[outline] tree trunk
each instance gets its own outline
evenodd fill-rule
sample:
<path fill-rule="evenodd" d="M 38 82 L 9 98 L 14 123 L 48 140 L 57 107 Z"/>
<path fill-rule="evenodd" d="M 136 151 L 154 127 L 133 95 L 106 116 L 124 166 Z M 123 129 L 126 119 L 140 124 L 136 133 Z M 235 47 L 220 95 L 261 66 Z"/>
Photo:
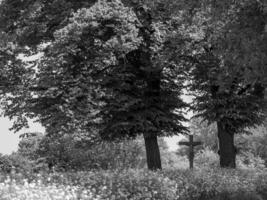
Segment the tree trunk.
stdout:
<path fill-rule="evenodd" d="M 157 136 L 153 136 L 147 137 L 144 136 L 146 151 L 147 165 L 149 170 L 158 170 L 162 169 L 161 162 L 160 153 L 157 138 Z"/>
<path fill-rule="evenodd" d="M 219 143 L 219 152 L 218 152 L 220 156 L 220 166 L 223 168 L 236 168 L 236 149 L 234 145 L 234 133 L 233 133 L 226 129 L 228 128 L 222 123 L 224 122 L 217 122 L 218 135 Z"/>

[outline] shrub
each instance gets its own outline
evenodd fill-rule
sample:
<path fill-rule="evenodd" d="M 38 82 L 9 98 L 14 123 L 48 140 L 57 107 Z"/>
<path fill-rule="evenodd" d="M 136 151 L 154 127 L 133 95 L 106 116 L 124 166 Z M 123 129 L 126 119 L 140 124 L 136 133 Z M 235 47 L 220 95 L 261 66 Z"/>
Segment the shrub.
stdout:
<path fill-rule="evenodd" d="M 243 153 L 237 156 L 237 165 L 239 168 L 246 169 L 250 169 L 263 170 L 265 167 L 265 162 L 261 157 L 257 156 L 256 156 L 252 153 L 248 151 L 247 152 L 243 152 Z"/>
<path fill-rule="evenodd" d="M 8 157 L 12 166 L 12 168 L 16 171 L 14 172 L 25 174 L 29 174 L 33 173 L 34 165 L 35 167 L 35 162 L 30 160 L 23 156 L 19 154 L 15 153 L 12 154 L 8 156 Z"/>
<path fill-rule="evenodd" d="M 71 169 L 80 169 L 84 170 L 93 169 L 109 169 L 140 168 L 144 168 L 146 164 L 144 147 L 141 140 L 134 140 L 130 141 L 110 142 L 102 142 L 99 144 L 93 146 L 88 150 L 83 150 L 75 148 L 71 149 L 68 153 L 69 162 L 68 164 Z"/>
<path fill-rule="evenodd" d="M 142 137 L 139 137 L 134 140 L 129 140 L 115 141 L 111 142 L 103 141 L 83 147 L 83 142 L 76 143 L 71 136 L 58 138 L 52 141 L 47 139 L 41 143 L 41 150 L 40 157 L 45 159 L 47 163 L 52 165 L 59 169 L 69 170 L 72 169 L 78 170 L 99 169 L 113 169 L 136 168 L 140 169 L 146 167 L 146 157 L 144 141 Z M 177 162 L 177 156 L 168 152 L 168 148 L 162 138 L 159 138 L 159 144 L 161 153 L 162 163 L 163 167 L 175 166 Z"/>
<path fill-rule="evenodd" d="M 164 150 L 161 154 L 162 162 L 163 169 L 188 169 L 189 167 L 189 162 L 187 157 L 186 156 L 182 156 L 178 155 L 174 152 L 164 152 Z"/>
<path fill-rule="evenodd" d="M 33 162 L 22 156 L 18 154 L 14 153 L 10 155 L 1 156 L 0 161 L 0 168 L 2 173 L 11 173 L 13 169 L 13 171 L 21 173 L 31 173 L 34 165 Z"/>
<path fill-rule="evenodd" d="M 75 139 L 72 135 L 68 135 L 61 137 L 52 139 L 50 138 L 45 138 L 41 141 L 37 151 L 35 152 L 39 156 L 38 160 L 41 161 L 41 160 L 45 162 L 38 162 L 42 168 L 46 162 L 49 168 L 53 167 L 58 170 L 63 171 L 74 169 L 77 170 L 100 169 L 142 168 L 145 166 L 146 161 L 145 157 L 145 153 L 143 141 L 139 138 L 135 140 L 130 140 L 111 142 L 99 141 L 95 144 L 87 144 L 87 141 L 83 140 L 79 140 Z"/>
<path fill-rule="evenodd" d="M 211 150 L 212 149 L 206 148 L 197 153 L 194 161 L 197 168 L 214 168 L 219 167 L 219 158 L 218 154 Z"/>
<path fill-rule="evenodd" d="M 11 171 L 12 165 L 11 160 L 7 157 L 9 156 L 4 155 L 0 155 L 0 171 L 3 173 L 10 173 Z"/>
<path fill-rule="evenodd" d="M 265 169 L 265 164 L 264 160 L 250 152 L 242 152 L 242 154 L 237 154 L 236 162 L 237 164 L 237 168 L 250 170 L 261 170 Z M 194 161 L 197 168 L 218 168 L 219 166 L 219 155 L 213 151 L 208 148 L 205 148 L 197 153 Z"/>

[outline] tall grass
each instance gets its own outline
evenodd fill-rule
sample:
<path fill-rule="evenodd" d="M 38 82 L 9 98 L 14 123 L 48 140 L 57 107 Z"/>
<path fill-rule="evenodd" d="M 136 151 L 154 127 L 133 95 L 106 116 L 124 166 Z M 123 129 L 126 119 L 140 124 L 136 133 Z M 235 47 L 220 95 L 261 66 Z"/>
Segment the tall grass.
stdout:
<path fill-rule="evenodd" d="M 199 169 L 192 171 L 188 170 L 176 169 L 153 172 L 142 169 L 108 170 L 81 171 L 49 174 L 45 173 L 41 174 L 34 174 L 26 176 L 21 174 L 13 174 L 9 175 L 3 174 L 0 175 L 0 199 L 3 200 L 81 200 L 107 200 L 111 199 L 118 200 L 139 200 L 143 199 L 174 200 L 235 200 L 239 199 L 246 200 L 263 200 L 267 199 L 267 171 L 261 171 L 251 170 L 209 169 Z"/>

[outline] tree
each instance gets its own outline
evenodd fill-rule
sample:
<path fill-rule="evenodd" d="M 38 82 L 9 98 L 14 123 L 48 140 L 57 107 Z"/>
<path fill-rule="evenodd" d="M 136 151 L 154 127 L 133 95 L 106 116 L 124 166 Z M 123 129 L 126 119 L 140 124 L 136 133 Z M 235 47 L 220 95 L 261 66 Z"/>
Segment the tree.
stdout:
<path fill-rule="evenodd" d="M 8 92 L 13 95 L 6 97 L 5 114 L 9 116 L 32 117 L 38 117 L 39 121 L 47 128 L 48 134 L 62 134 L 74 132 L 89 132 L 92 128 L 97 128 L 102 138 L 108 140 L 121 139 L 127 137 L 134 138 L 138 135 L 143 134 L 145 141 L 147 156 L 148 168 L 153 170 L 162 168 L 157 140 L 157 136 L 185 133 L 187 129 L 180 123 L 185 120 L 180 110 L 187 105 L 180 98 L 183 80 L 183 73 L 180 67 L 172 64 L 165 59 L 169 49 L 165 47 L 165 37 L 168 33 L 169 24 L 164 21 L 169 14 L 168 9 L 163 16 L 162 6 L 169 7 L 161 2 L 115 1 L 82 2 L 68 1 L 27 1 L 22 4 L 7 0 L 2 2 L 1 7 L 3 13 L 0 17 L 7 25 L 1 29 L 7 33 L 19 33 L 15 41 L 30 52 L 43 51 L 44 55 L 38 62 L 37 69 L 27 84 L 23 84 L 24 90 L 22 94 L 16 90 Z M 25 125 L 25 120 L 20 120 L 18 124 Z M 13 15 L 4 8 L 14 11 Z M 25 10 L 20 13 L 21 7 Z"/>
<path fill-rule="evenodd" d="M 235 60 L 233 57 L 224 57 L 220 58 L 220 50 L 219 54 L 213 49 L 216 44 L 212 44 L 204 49 L 205 53 L 200 56 L 198 60 L 199 62 L 193 74 L 195 81 L 192 87 L 202 93 L 196 97 L 195 109 L 206 119 L 211 122 L 216 122 L 217 124 L 220 152 L 220 165 L 223 167 L 235 167 L 236 149 L 234 145 L 234 134 L 241 132 L 247 127 L 249 127 L 261 124 L 264 118 L 264 112 L 263 112 L 266 101 L 264 99 L 265 82 L 258 76 L 252 77 L 253 72 L 259 72 L 256 68 L 263 63 L 254 63 L 255 60 L 242 62 L 238 59 Z M 254 4 L 254 7 L 242 7 L 241 11 L 237 13 L 238 17 L 237 22 L 233 22 L 235 29 L 238 28 L 238 31 L 244 33 L 242 29 L 246 26 L 250 26 L 250 37 L 258 31 L 254 21 L 248 21 L 243 16 L 251 12 L 258 12 L 257 8 Z M 255 49 L 255 41 L 260 42 L 265 42 L 255 39 L 252 43 L 246 44 L 247 46 L 221 47 L 225 51 L 230 51 L 234 56 L 242 55 L 242 57 L 247 54 L 241 51 L 248 48 L 255 50 L 255 53 L 260 53 L 261 58 L 263 56 L 260 52 L 263 49 L 257 48 Z M 238 36 L 234 35 L 226 39 L 225 43 L 232 41 L 238 42 L 240 36 L 240 32 Z M 248 69 L 253 68 L 252 72 L 248 75 Z M 257 9 L 248 13 L 247 9 Z M 239 27 L 235 26 L 238 22 L 242 25 Z M 238 48 L 241 52 L 235 52 Z M 259 19 L 260 19 L 260 16 L 254 16 Z M 242 24 L 245 20 L 248 22 Z M 230 50 L 234 47 L 234 51 Z M 248 34 L 246 31 L 246 38 Z M 228 33 L 229 29 L 226 30 Z"/>
<path fill-rule="evenodd" d="M 236 135 L 234 139 L 235 139 L 235 144 L 237 151 L 237 164 L 239 164 L 239 167 L 247 167 L 251 168 L 256 167 L 261 165 L 262 160 L 266 162 L 266 126 L 262 125 L 255 128 L 249 128 L 240 134 Z M 197 147 L 195 151 L 199 151 L 197 155 L 199 156 L 199 160 L 206 156 L 212 158 L 210 159 L 214 158 L 213 154 L 217 153 L 219 148 L 218 143 L 217 131 L 217 127 L 215 123 L 209 125 L 207 122 L 200 118 L 194 118 L 190 120 L 190 132 L 195 135 L 196 140 L 202 141 L 202 145 Z M 177 154 L 182 155 L 186 155 L 186 149 L 181 148 L 177 150 Z M 202 160 L 203 165 L 206 162 Z M 214 162 L 217 163 L 215 158 Z"/>
<path fill-rule="evenodd" d="M 185 34 L 179 34 L 173 37 L 173 59 L 182 65 L 186 65 L 189 79 L 188 84 L 190 91 L 195 98 L 191 108 L 196 112 L 196 117 L 201 117 L 211 123 L 216 123 L 218 131 L 220 162 L 221 167 L 235 167 L 236 149 L 234 145 L 234 135 L 243 131 L 248 127 L 252 127 L 261 124 L 265 118 L 264 111 L 266 104 L 266 99 L 264 99 L 264 93 L 266 85 L 266 79 L 262 75 L 266 73 L 265 67 L 267 59 L 265 46 L 266 40 L 266 32 L 264 32 L 265 23 L 264 18 L 266 14 L 262 6 L 261 2 L 251 1 L 241 1 L 236 3 L 232 2 L 228 4 L 209 4 L 205 7 L 201 6 L 196 11 L 191 21 L 187 24 Z M 187 42 L 183 43 L 183 48 L 181 48 L 181 36 L 187 38 Z M 179 45 L 179 49 L 174 47 Z"/>

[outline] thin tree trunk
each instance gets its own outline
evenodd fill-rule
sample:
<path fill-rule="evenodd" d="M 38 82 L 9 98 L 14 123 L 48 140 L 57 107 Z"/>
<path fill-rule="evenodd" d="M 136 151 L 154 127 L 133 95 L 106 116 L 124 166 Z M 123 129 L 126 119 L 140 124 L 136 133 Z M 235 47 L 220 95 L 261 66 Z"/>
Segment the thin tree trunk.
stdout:
<path fill-rule="evenodd" d="M 226 129 L 228 128 L 222 123 L 224 122 L 217 122 L 218 135 L 219 143 L 219 152 L 218 152 L 220 156 L 220 166 L 223 168 L 236 168 L 236 149 L 234 145 L 234 133 L 233 133 Z"/>
<path fill-rule="evenodd" d="M 160 153 L 157 138 L 157 136 L 153 136 L 147 137 L 144 136 L 146 151 L 147 165 L 149 170 L 158 170 L 162 169 L 161 162 Z"/>

